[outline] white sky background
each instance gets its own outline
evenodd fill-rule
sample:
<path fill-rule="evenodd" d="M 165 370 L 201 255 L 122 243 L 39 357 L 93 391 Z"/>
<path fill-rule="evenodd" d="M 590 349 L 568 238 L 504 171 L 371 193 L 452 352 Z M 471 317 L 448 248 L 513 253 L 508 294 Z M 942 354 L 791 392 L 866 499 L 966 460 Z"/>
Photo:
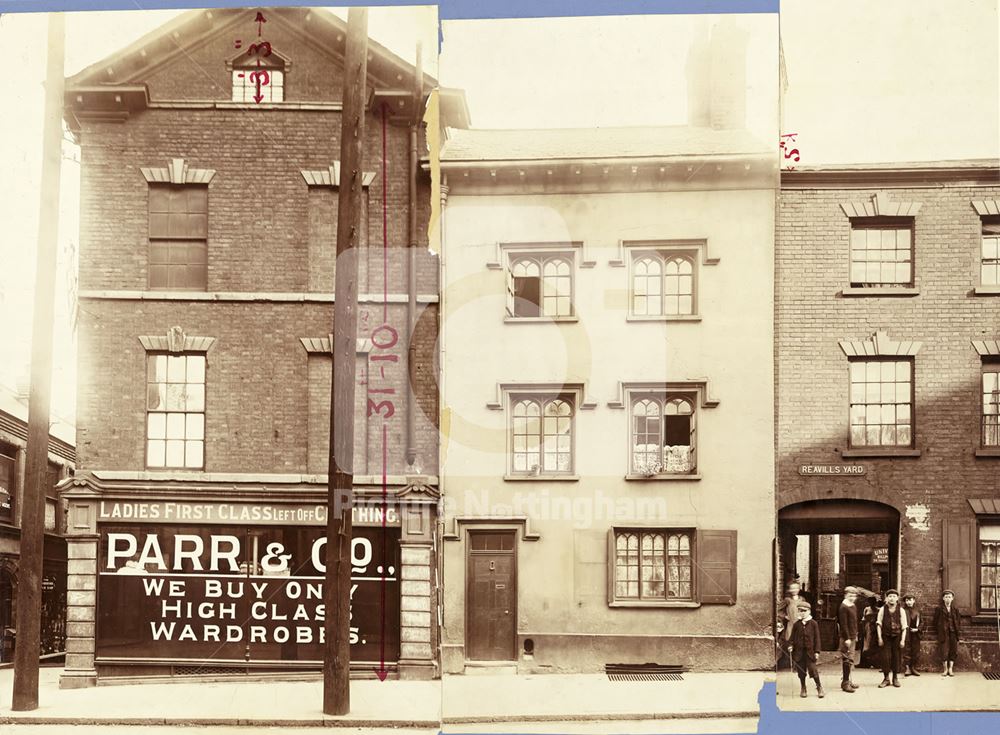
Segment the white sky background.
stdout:
<path fill-rule="evenodd" d="M 3 14 L 0 18 L 0 45 L 6 52 L 8 73 L 0 76 L 0 95 L 5 113 L 0 116 L 0 299 L 0 322 L 5 330 L 0 343 L 0 383 L 12 388 L 29 373 L 39 200 L 47 31 L 46 14 Z M 74 146 L 64 145 L 61 190 L 59 241 L 60 264 L 56 287 L 56 312 L 52 410 L 58 416 L 72 418 L 75 412 L 76 346 L 70 319 L 71 253 L 77 248 L 79 223 L 79 165 L 69 158 L 79 155 Z M 66 71 L 67 77 L 112 54 L 185 11 L 174 10 L 156 11 L 67 13 L 66 20 Z M 437 70 L 437 9 L 433 6 L 376 8 L 369 9 L 369 35 L 409 63 L 415 61 L 416 41 L 421 40 L 424 70 L 433 76 Z M 345 9 L 327 8 L 345 19 Z"/>
<path fill-rule="evenodd" d="M 1000 157 L 1000 17 L 996 0 L 781 0 L 781 32 L 789 82 L 784 101 L 783 133 L 799 132 L 796 142 L 802 156 L 801 165 Z"/>
<path fill-rule="evenodd" d="M 803 165 L 1000 157 L 1000 15 L 994 0 L 782 0 L 781 30 L 790 85 L 785 97 L 783 132 L 797 132 Z M 443 84 L 465 89 L 475 127 L 576 127 L 685 124 L 687 114 L 684 69 L 691 30 L 715 16 L 616 17 L 445 22 L 440 77 Z M 4 14 L 0 19 L 0 43 L 5 50 L 8 73 L 0 76 L 0 99 L 5 100 L 0 125 L 0 317 L 5 333 L 0 345 L 0 382 L 12 386 L 28 369 L 38 210 L 46 28 L 45 15 Z M 111 54 L 175 16 L 180 11 L 143 11 L 124 13 L 74 13 L 67 16 L 66 71 L 69 75 Z M 751 31 L 748 58 L 748 122 L 762 140 L 774 136 L 777 124 L 777 22 L 774 15 L 738 15 Z M 425 69 L 433 75 L 436 45 L 435 8 L 371 8 L 369 34 L 406 60 L 413 60 L 417 25 L 423 32 Z M 68 276 L 64 261 L 57 282 L 57 312 L 53 410 L 71 417 L 75 401 L 75 345 L 69 325 Z M 62 261 L 78 240 L 78 164 L 64 161 L 60 231 Z"/>
<path fill-rule="evenodd" d="M 474 128 L 524 128 L 653 125 L 682 125 L 687 123 L 687 85 L 685 70 L 689 45 L 698 27 L 709 27 L 723 15 L 648 15 L 575 18 L 443 21 L 441 84 L 465 89 Z M 728 15 L 749 32 L 747 62 L 747 126 L 762 141 L 777 139 L 777 18 L 775 14 Z"/>

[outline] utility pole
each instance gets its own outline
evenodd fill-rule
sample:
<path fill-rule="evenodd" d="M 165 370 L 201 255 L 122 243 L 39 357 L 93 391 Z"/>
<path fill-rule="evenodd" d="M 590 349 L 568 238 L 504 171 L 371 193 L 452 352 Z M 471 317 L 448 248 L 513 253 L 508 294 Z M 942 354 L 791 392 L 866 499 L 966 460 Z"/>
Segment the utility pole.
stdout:
<path fill-rule="evenodd" d="M 329 459 L 326 570 L 324 590 L 325 618 L 323 712 L 329 715 L 342 715 L 350 712 L 349 666 L 350 658 L 350 621 L 355 383 L 358 296 L 357 287 L 363 201 L 362 174 L 367 83 L 367 9 L 350 8 L 348 16 L 341 125 L 341 146 L 335 274 L 334 324 L 332 341 L 333 363 L 331 386 L 330 449 Z"/>
<path fill-rule="evenodd" d="M 22 498 L 17 603 L 17 630 L 12 701 L 12 711 L 28 711 L 38 709 L 38 694 L 45 499 L 49 434 L 55 278 L 59 207 L 64 75 L 64 14 L 53 12 L 48 14 L 48 47 L 43 132 L 43 150 L 34 308 L 32 330 L 32 347 L 25 485 Z"/>

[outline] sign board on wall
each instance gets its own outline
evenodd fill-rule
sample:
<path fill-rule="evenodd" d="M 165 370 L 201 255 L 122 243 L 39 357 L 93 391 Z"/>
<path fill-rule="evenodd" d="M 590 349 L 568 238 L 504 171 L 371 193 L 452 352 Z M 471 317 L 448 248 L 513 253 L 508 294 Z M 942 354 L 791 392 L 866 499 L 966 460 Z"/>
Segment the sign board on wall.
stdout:
<path fill-rule="evenodd" d="M 872 562 L 874 564 L 888 564 L 888 547 L 882 547 L 873 549 Z"/>
<path fill-rule="evenodd" d="M 804 464 L 799 466 L 799 474 L 803 476 L 828 476 L 841 477 L 860 476 L 866 474 L 866 466 L 859 464 Z"/>
<path fill-rule="evenodd" d="M 305 525 L 267 526 L 118 525 L 101 524 L 100 535 L 96 656 L 147 661 L 184 659 L 265 662 L 322 662 L 326 528 Z M 352 551 L 351 626 L 351 661 L 379 661 L 384 646 L 385 661 L 398 660 L 400 627 L 399 528 L 354 528 Z"/>

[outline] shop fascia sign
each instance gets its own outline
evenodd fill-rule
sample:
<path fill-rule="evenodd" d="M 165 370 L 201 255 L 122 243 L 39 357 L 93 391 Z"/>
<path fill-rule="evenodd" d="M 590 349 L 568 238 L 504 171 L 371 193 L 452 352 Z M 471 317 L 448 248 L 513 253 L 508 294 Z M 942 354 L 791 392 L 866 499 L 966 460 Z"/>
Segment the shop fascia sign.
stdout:
<path fill-rule="evenodd" d="M 325 504 L 258 503 L 248 502 L 218 503 L 203 503 L 183 501 L 147 500 L 102 500 L 98 502 L 98 521 L 117 523 L 135 521 L 176 524 L 191 523 L 219 524 L 288 525 L 326 526 L 327 521 L 327 508 Z M 383 507 L 378 505 L 355 504 L 352 510 L 353 525 L 398 527 L 400 523 L 399 511 L 395 506 L 390 505 L 385 508 L 383 523 Z"/>

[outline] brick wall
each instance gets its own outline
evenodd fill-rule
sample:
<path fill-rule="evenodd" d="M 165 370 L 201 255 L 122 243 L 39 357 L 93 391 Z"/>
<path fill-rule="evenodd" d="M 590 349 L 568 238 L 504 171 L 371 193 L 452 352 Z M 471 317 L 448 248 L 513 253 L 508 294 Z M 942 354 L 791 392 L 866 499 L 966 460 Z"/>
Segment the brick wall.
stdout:
<path fill-rule="evenodd" d="M 839 207 L 841 202 L 870 199 L 876 189 L 782 189 L 778 212 L 776 302 L 777 336 L 778 508 L 802 501 L 842 497 L 877 501 L 894 507 L 901 513 L 901 585 L 914 590 L 925 603 L 938 600 L 942 582 L 942 524 L 945 519 L 976 520 L 966 499 L 995 496 L 1000 460 L 973 456 L 979 444 L 980 358 L 971 346 L 972 339 L 995 339 L 1000 331 L 1000 299 L 971 295 L 977 283 L 981 222 L 970 201 L 1000 197 L 1000 186 L 950 185 L 889 189 L 889 200 L 923 202 L 914 224 L 916 298 L 843 298 L 840 293 L 848 284 L 850 222 Z M 868 467 L 862 477 L 801 477 L 795 469 L 799 464 L 839 463 L 848 439 L 848 363 L 837 340 L 868 338 L 877 330 L 885 330 L 893 340 L 922 340 L 923 347 L 915 359 L 915 441 L 923 455 L 914 459 L 857 459 Z"/>
<path fill-rule="evenodd" d="M 148 280 L 148 186 L 139 168 L 166 166 L 171 158 L 183 158 L 190 167 L 215 169 L 208 198 L 208 291 L 306 291 L 311 285 L 330 290 L 310 278 L 311 234 L 335 244 L 335 196 L 311 192 L 300 170 L 323 170 L 340 157 L 340 112 L 280 110 L 193 110 L 153 109 L 136 114 L 125 123 L 87 121 L 82 132 L 80 289 L 146 289 Z M 407 245 L 408 163 L 408 133 L 404 127 L 386 125 L 388 165 L 384 178 L 381 166 L 381 129 L 369 115 L 364 169 L 377 174 L 368 190 L 364 241 L 396 247 Z M 425 246 L 430 192 L 428 179 L 420 176 L 418 190 L 418 242 Z M 404 258 L 398 257 L 388 273 L 390 292 L 405 290 Z M 436 269 L 425 262 L 420 271 L 423 289 L 434 292 Z M 373 268 L 367 286 L 382 291 L 382 269 Z M 383 194 L 388 215 L 383 223 Z"/>
<path fill-rule="evenodd" d="M 124 122 L 82 121 L 80 291 L 147 290 L 148 278 L 148 186 L 139 168 L 166 166 L 171 158 L 183 158 L 189 167 L 216 170 L 209 187 L 207 292 L 333 292 L 338 189 L 308 186 L 300 170 L 324 170 L 340 157 L 340 111 L 213 107 L 197 108 L 152 108 L 134 114 Z M 308 355 L 298 338 L 327 336 L 332 330 L 333 307 L 330 303 L 141 301 L 84 298 L 80 304 L 78 418 L 82 469 L 140 469 L 144 467 L 145 352 L 137 337 L 164 334 L 175 324 L 191 335 L 217 338 L 208 358 L 206 471 L 219 472 L 326 472 L 330 358 Z M 397 363 L 386 363 L 385 386 L 395 389 L 396 412 L 388 423 L 389 473 L 404 473 L 406 357 L 409 340 L 405 301 L 410 253 L 408 245 L 409 130 L 405 125 L 367 114 L 363 170 L 377 174 L 365 192 L 361 244 L 358 254 L 358 292 L 395 299 L 385 312 L 374 302 L 360 306 L 358 328 L 362 339 L 384 321 L 398 330 Z M 257 36 L 250 10 L 205 39 L 154 66 L 144 78 L 152 101 L 202 102 L 230 100 L 230 77 L 224 62 L 236 55 L 235 38 L 248 43 Z M 277 15 L 265 27 L 265 38 L 293 63 L 286 76 L 287 102 L 336 102 L 341 98 L 341 61 Z M 420 305 L 415 335 L 416 355 L 417 463 L 424 472 L 437 472 L 436 304 Z M 358 473 L 381 471 L 381 457 L 370 452 L 374 422 L 366 422 L 366 372 L 361 372 L 357 387 Z M 418 294 L 437 294 L 437 259 L 423 247 L 416 248 Z M 426 247 L 431 185 L 423 173 L 418 175 L 417 242 Z M 418 151 L 425 149 L 421 130 Z"/>
<path fill-rule="evenodd" d="M 220 303 L 86 300 L 81 307 L 79 328 L 78 465 L 81 469 L 132 470 L 144 468 L 146 352 L 138 336 L 165 335 L 170 326 L 181 326 L 188 335 L 214 337 L 216 341 L 208 354 L 206 412 L 206 470 L 214 472 L 245 472 L 326 473 L 326 463 L 316 460 L 317 452 L 324 454 L 328 428 L 329 368 L 318 370 L 310 381 L 310 364 L 330 358 L 309 356 L 299 338 L 325 336 L 330 332 L 333 316 L 332 304 Z M 391 304 L 388 321 L 399 329 L 400 343 L 389 352 L 399 355 L 399 363 L 389 363 L 380 385 L 395 389 L 396 414 L 388 421 L 389 474 L 405 472 L 405 392 L 407 388 L 405 304 Z M 437 472 L 436 384 L 421 368 L 417 383 L 417 462 L 425 472 Z M 417 335 L 418 356 L 425 361 L 432 352 L 436 332 L 423 328 Z M 382 305 L 362 305 L 359 323 L 382 323 Z M 365 385 L 357 385 L 356 425 L 365 427 Z M 381 457 L 371 454 L 367 465 L 362 462 L 355 471 L 381 472 Z M 434 323 L 436 317 L 429 315 L 422 322 Z M 436 313 L 436 304 L 425 309 Z"/>

